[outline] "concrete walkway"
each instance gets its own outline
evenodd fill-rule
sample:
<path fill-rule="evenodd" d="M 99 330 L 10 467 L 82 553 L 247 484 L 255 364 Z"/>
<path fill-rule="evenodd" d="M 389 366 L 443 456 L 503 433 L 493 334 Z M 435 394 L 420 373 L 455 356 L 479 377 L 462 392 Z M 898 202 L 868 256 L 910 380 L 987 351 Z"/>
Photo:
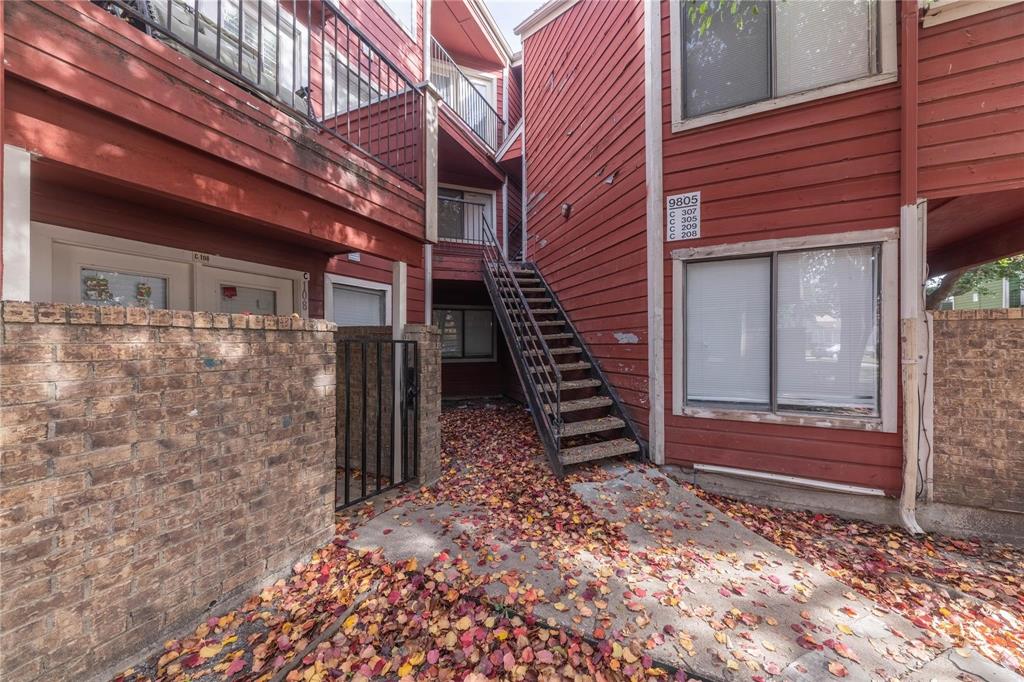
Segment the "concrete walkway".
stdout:
<path fill-rule="evenodd" d="M 441 551 L 467 558 L 493 601 L 523 606 L 523 593 L 538 595 L 527 607 L 537 617 L 587 637 L 615 641 L 641 641 L 654 659 L 710 680 L 825 680 L 842 677 L 851 680 L 953 680 L 967 672 L 986 682 L 1020 682 L 1024 679 L 965 651 L 954 655 L 948 642 L 940 640 L 757 535 L 654 469 L 630 464 L 612 464 L 595 480 L 573 484 L 572 490 L 595 513 L 623 531 L 629 550 L 611 553 L 598 548 L 561 554 L 540 542 L 521 540 L 515 529 L 495 529 L 481 519 L 481 507 L 426 502 L 418 495 L 357 526 L 350 546 L 357 549 L 382 548 L 391 561 L 415 557 L 425 566 Z"/>

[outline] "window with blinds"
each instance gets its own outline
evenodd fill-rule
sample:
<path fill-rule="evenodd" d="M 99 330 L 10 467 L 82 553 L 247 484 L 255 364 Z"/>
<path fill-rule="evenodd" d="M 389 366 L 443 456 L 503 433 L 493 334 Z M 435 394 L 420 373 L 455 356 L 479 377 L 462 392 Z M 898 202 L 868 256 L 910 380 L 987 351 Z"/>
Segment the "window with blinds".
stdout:
<path fill-rule="evenodd" d="M 383 326 L 386 322 L 386 291 L 338 284 L 332 284 L 333 302 L 333 321 L 339 326 Z"/>
<path fill-rule="evenodd" d="M 684 267 L 685 395 L 689 405 L 781 412 L 807 412 L 859 417 L 879 415 L 880 248 L 875 244 L 777 253 L 747 258 L 685 263 Z"/>
<path fill-rule="evenodd" d="M 432 322 L 441 331 L 442 360 L 495 360 L 495 348 L 496 330 L 493 311 L 489 309 L 467 308 L 435 308 L 432 312 Z"/>
<path fill-rule="evenodd" d="M 682 52 L 683 105 L 685 117 L 692 117 L 853 80 L 878 73 L 878 0 L 789 0 L 782 2 L 759 0 L 740 0 L 737 12 L 712 0 L 707 14 L 701 14 L 685 3 L 683 11 Z"/>

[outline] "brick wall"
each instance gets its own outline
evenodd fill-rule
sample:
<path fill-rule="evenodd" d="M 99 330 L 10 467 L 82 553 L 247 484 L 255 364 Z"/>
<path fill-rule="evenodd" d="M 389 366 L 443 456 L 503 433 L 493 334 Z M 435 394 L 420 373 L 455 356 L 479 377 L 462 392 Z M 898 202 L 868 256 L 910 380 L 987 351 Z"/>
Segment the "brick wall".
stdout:
<path fill-rule="evenodd" d="M 1024 512 L 1024 317 L 1019 309 L 968 311 L 935 311 L 933 329 L 934 401 L 934 497 L 939 502 L 1006 511 Z"/>
<path fill-rule="evenodd" d="M 332 324 L 317 320 L 48 304 L 4 303 L 0 331 L 0 400 L 2 463 L 0 474 L 0 678 L 20 681 L 86 678 L 199 619 L 205 611 L 245 594 L 331 538 L 334 496 L 335 360 Z"/>

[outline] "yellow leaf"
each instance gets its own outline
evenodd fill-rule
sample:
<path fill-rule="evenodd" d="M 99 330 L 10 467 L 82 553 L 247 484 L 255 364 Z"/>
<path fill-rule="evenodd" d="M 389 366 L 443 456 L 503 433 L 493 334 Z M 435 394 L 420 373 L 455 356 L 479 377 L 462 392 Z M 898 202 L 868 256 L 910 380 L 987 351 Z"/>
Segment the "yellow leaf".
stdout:
<path fill-rule="evenodd" d="M 456 622 L 455 626 L 458 630 L 463 631 L 467 630 L 471 626 L 472 622 L 468 616 L 463 616 Z"/>
<path fill-rule="evenodd" d="M 413 668 L 408 661 L 399 668 L 398 673 L 399 677 L 404 677 L 410 674 Z"/>
<path fill-rule="evenodd" d="M 201 648 L 199 653 L 201 657 L 208 659 L 213 657 L 220 653 L 221 649 L 223 648 L 223 644 L 211 644 Z"/>
<path fill-rule="evenodd" d="M 352 631 L 352 630 L 358 622 L 358 615 L 352 613 L 343 623 L 343 628 L 347 633 Z"/>
<path fill-rule="evenodd" d="M 850 627 L 842 623 L 838 623 L 837 627 L 841 632 L 847 635 L 852 635 L 853 631 Z"/>
<path fill-rule="evenodd" d="M 418 651 L 409 657 L 409 662 L 413 665 L 420 665 L 427 656 L 423 651 Z"/>

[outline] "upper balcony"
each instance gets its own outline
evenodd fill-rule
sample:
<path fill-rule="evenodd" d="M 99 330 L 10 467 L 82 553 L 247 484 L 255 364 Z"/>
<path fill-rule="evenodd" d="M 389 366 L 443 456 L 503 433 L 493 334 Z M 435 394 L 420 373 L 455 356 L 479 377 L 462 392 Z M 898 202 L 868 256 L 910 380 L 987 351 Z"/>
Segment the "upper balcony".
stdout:
<path fill-rule="evenodd" d="M 408 70 L 403 70 L 346 15 L 345 5 L 328 0 L 196 0 L 53 2 L 27 1 L 4 4 L 5 143 L 30 151 L 34 166 L 45 167 L 55 182 L 87 186 L 86 180 L 139 203 L 173 200 L 213 221 L 222 219 L 234 229 L 301 241 L 325 253 L 360 251 L 408 261 L 419 255 L 428 230 L 425 215 L 428 146 L 427 98 Z"/>
<path fill-rule="evenodd" d="M 504 140 L 505 122 L 496 109 L 497 79 L 489 77 L 486 72 L 461 68 L 437 39 L 431 38 L 431 63 L 430 80 L 440 93 L 443 101 L 473 133 L 492 155 L 498 150 Z"/>

